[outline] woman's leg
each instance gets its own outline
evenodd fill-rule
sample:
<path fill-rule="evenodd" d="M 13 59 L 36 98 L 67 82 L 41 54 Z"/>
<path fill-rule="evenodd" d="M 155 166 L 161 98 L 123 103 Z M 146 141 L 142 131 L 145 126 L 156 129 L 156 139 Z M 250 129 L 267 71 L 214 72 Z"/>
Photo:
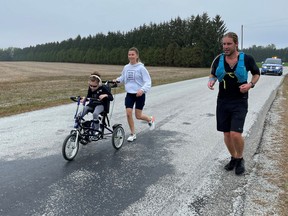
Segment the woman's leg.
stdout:
<path fill-rule="evenodd" d="M 136 119 L 141 120 L 147 121 L 149 123 L 151 121 L 151 117 L 147 115 L 143 114 L 142 110 L 138 109 L 135 109 L 135 115 Z"/>
<path fill-rule="evenodd" d="M 131 133 L 131 134 L 135 134 L 135 130 L 133 116 L 132 117 L 133 109 L 131 108 L 126 108 L 126 114 L 128 123 Z"/>
<path fill-rule="evenodd" d="M 145 103 L 146 96 L 144 93 L 141 97 L 137 97 L 136 102 L 135 111 L 135 115 L 136 119 L 141 120 L 143 120 L 147 122 L 150 128 L 150 130 L 153 130 L 155 127 L 155 121 L 154 117 L 143 114 L 142 110 L 143 110 Z"/>

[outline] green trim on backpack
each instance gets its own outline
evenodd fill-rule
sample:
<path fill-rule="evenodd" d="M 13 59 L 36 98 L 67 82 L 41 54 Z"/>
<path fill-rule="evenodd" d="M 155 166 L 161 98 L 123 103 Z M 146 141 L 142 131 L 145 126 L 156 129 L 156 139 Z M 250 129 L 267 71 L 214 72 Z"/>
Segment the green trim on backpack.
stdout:
<path fill-rule="evenodd" d="M 245 66 L 244 59 L 244 53 L 242 52 L 239 53 L 239 58 L 235 72 L 234 72 L 236 77 L 237 77 L 239 83 L 242 83 L 247 82 L 248 77 L 248 73 Z M 226 74 L 224 63 L 224 54 L 222 53 L 219 59 L 218 68 L 217 66 L 216 72 L 215 74 L 219 82 L 221 82 Z"/>

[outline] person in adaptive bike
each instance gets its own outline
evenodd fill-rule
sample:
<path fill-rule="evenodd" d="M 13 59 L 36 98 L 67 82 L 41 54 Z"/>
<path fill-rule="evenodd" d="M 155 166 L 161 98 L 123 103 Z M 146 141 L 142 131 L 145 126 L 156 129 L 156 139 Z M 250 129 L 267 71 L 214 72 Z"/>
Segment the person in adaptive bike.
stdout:
<path fill-rule="evenodd" d="M 82 114 L 81 112 L 80 115 L 82 118 L 90 112 L 93 113 L 93 119 L 92 123 L 93 129 L 96 133 L 97 134 L 99 130 L 99 121 L 98 117 L 101 112 L 109 110 L 109 101 L 113 101 L 113 96 L 110 91 L 110 90 L 107 86 L 102 84 L 102 81 L 98 72 L 94 72 L 90 75 L 88 83 L 89 87 L 88 89 L 87 96 L 81 99 L 81 103 L 86 103 L 87 98 L 90 101 L 85 106 Z M 74 127 L 76 128 L 78 127 L 77 122 Z"/>

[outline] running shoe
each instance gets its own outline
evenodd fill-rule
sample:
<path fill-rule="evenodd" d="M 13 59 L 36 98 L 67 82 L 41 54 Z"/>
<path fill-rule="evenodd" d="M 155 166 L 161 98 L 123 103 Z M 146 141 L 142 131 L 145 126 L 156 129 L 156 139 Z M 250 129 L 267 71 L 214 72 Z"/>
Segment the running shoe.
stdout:
<path fill-rule="evenodd" d="M 244 173 L 245 171 L 244 159 L 242 158 L 238 158 L 240 159 L 236 159 L 235 173 L 236 175 L 240 175 Z"/>
<path fill-rule="evenodd" d="M 154 130 L 155 128 L 155 117 L 153 116 L 151 116 L 151 119 L 149 123 L 148 123 L 150 130 Z"/>
<path fill-rule="evenodd" d="M 136 140 L 136 134 L 130 134 L 128 138 L 127 139 L 128 142 L 132 142 L 132 141 Z"/>
<path fill-rule="evenodd" d="M 233 157 L 231 157 L 231 159 L 229 163 L 225 165 L 224 169 L 228 171 L 231 171 L 235 168 L 236 164 L 236 159 Z"/>

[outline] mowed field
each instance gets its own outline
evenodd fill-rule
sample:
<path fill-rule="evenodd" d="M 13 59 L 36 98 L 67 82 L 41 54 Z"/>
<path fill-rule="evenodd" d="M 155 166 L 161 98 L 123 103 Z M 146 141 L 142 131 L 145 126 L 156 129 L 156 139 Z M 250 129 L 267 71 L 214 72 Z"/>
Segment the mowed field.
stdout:
<path fill-rule="evenodd" d="M 0 117 L 12 115 L 58 105 L 70 103 L 69 97 L 78 95 L 85 96 L 88 86 L 87 82 L 90 74 L 97 70 L 101 75 L 102 80 L 110 80 L 114 79 L 120 75 L 124 65 L 104 65 L 88 64 L 66 63 L 29 62 L 0 62 Z M 188 68 L 166 67 L 147 67 L 152 79 L 153 86 L 190 79 L 208 76 L 210 71 L 209 68 Z M 117 93 L 124 92 L 123 87 L 117 88 Z"/>

